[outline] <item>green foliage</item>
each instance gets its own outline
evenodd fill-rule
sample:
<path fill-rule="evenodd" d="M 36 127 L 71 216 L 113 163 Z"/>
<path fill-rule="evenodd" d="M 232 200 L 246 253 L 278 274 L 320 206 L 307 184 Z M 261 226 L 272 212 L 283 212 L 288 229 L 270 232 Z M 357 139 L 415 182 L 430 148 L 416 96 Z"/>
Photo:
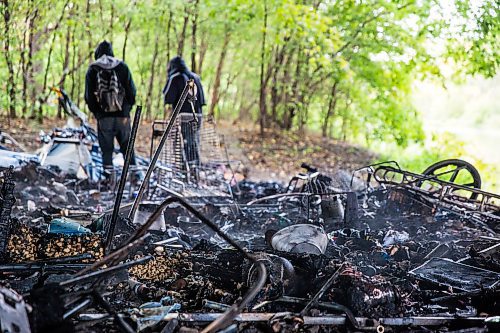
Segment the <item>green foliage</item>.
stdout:
<path fill-rule="evenodd" d="M 500 32 L 500 3 L 497 1 L 477 1 L 455 0 L 456 5 L 455 12 L 460 19 L 463 20 L 462 24 L 457 23 L 453 28 L 460 31 L 461 36 L 466 37 L 461 39 L 454 38 L 452 30 L 448 35 L 449 41 L 448 56 L 463 66 L 461 73 L 470 74 L 480 73 L 486 77 L 493 77 L 500 63 L 500 58 L 499 54 L 500 46 L 500 41 L 498 37 Z"/>
<path fill-rule="evenodd" d="M 440 76 L 439 63 L 449 59 L 460 65 L 461 72 L 494 75 L 498 66 L 498 3 L 493 0 L 482 0 L 478 6 L 464 0 L 446 1 L 428 0 L 418 1 L 352 0 L 328 1 L 266 0 L 262 1 L 240 0 L 172 0 L 103 1 L 80 0 L 48 2 L 44 0 L 11 0 L 0 3 L 4 44 L 7 39 L 11 44 L 0 59 L 0 110 L 5 113 L 12 104 L 18 115 L 43 117 L 56 114 L 55 107 L 47 103 L 50 85 L 62 85 L 84 110 L 83 93 L 85 73 L 92 58 L 93 47 L 104 39 L 112 40 L 117 58 L 125 57 L 138 87 L 138 100 L 147 106 L 148 117 L 163 117 L 161 91 L 166 79 L 166 64 L 171 57 L 179 53 L 201 74 L 209 104 L 214 91 L 219 90 L 213 109 L 218 117 L 255 119 L 264 112 L 269 119 L 269 123 L 287 129 L 323 129 L 323 133 L 342 139 L 361 141 L 372 146 L 386 140 L 403 147 L 424 139 L 421 123 L 409 97 L 414 79 Z M 15 88 L 15 99 L 10 98 L 8 81 L 12 77 Z M 14 75 L 7 70 L 7 58 L 14 64 Z M 11 16 L 7 35 L 5 16 L 8 10 Z M 259 105 L 260 92 L 264 92 L 264 103 Z M 264 83 L 260 79 L 261 65 L 264 69 Z M 267 15 L 267 28 L 264 30 L 264 15 Z M 267 41 L 261 50 L 264 33 Z M 228 50 L 223 55 L 224 42 Z"/>

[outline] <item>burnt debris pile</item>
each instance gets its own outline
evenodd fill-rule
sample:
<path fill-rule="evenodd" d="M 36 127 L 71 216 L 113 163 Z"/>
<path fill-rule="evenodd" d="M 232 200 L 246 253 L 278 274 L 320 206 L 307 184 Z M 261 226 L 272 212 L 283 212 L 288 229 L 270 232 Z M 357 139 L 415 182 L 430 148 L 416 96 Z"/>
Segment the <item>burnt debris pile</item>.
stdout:
<path fill-rule="evenodd" d="M 188 114 L 178 118 L 182 103 L 178 103 L 169 120 L 153 123 L 149 160 L 137 157 L 139 166 L 131 166 L 129 152 L 113 171 L 103 169 L 95 134 L 78 109 L 65 107 L 67 113 L 80 120 L 81 126 L 52 131 L 40 154 L 27 154 L 6 132 L 1 135 L 18 148 L 0 148 L 0 327 L 3 332 L 357 332 L 361 331 L 428 332 L 498 332 L 500 328 L 500 195 L 482 191 L 480 175 L 472 165 L 462 160 L 445 160 L 432 165 L 420 175 L 402 169 L 394 161 L 326 175 L 308 164 L 284 186 L 276 182 L 254 182 L 241 178 L 239 162 L 228 159 L 223 140 L 218 136 L 213 119 L 200 120 Z M 129 146 L 133 146 L 140 116 L 138 107 Z M 69 100 L 63 91 L 57 91 L 63 108 Z M 186 99 L 193 82 L 188 82 L 181 99 Z"/>
<path fill-rule="evenodd" d="M 365 167 L 350 174 L 342 171 L 328 176 L 307 165 L 285 186 L 275 182 L 228 181 L 227 193 L 207 196 L 207 185 L 195 196 L 198 187 L 191 183 L 183 184 L 187 195 L 154 189 L 159 176 L 155 174 L 146 200 L 139 203 L 134 211 L 133 192 L 123 194 L 123 202 L 115 221 L 112 212 L 115 202 L 114 188 L 77 187 L 71 179 L 56 178 L 39 166 L 2 169 L 0 185 L 0 284 L 0 325 L 5 332 L 119 332 L 256 332 L 425 331 L 496 332 L 500 324 L 500 196 L 480 190 L 480 179 L 468 163 L 451 159 L 418 174 L 402 170 L 395 162 Z"/>

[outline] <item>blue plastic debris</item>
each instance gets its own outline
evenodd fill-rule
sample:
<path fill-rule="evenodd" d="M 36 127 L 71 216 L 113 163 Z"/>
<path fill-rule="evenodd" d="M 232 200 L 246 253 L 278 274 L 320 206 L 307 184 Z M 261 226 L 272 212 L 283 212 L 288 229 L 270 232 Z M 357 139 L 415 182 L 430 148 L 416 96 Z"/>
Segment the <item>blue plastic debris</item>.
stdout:
<path fill-rule="evenodd" d="M 78 234 L 91 233 L 91 230 L 87 229 L 77 222 L 63 217 L 61 218 L 56 218 L 51 221 L 49 227 L 49 233 L 68 234 Z"/>
<path fill-rule="evenodd" d="M 181 305 L 178 303 L 174 303 L 172 299 L 169 296 L 162 298 L 160 302 L 150 302 L 142 304 L 138 309 L 134 309 L 130 310 L 132 317 L 137 323 L 139 332 L 146 328 L 154 325 L 162 320 L 165 316 L 171 312 L 175 312 L 181 310 Z"/>

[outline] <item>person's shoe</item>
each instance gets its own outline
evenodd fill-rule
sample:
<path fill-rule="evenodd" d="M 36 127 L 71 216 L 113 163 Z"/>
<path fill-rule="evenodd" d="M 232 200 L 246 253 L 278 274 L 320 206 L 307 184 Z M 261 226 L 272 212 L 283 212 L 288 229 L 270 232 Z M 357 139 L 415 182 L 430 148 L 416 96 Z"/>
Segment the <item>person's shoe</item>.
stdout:
<path fill-rule="evenodd" d="M 113 190 L 115 186 L 116 182 L 116 174 L 114 168 L 110 167 L 105 167 L 102 176 L 103 174 L 103 178 L 102 185 L 104 185 L 107 190 Z"/>
<path fill-rule="evenodd" d="M 143 182 L 145 178 L 145 173 L 141 170 L 137 170 L 139 171 L 135 171 L 132 178 L 132 182 L 135 184 L 139 184 Z"/>

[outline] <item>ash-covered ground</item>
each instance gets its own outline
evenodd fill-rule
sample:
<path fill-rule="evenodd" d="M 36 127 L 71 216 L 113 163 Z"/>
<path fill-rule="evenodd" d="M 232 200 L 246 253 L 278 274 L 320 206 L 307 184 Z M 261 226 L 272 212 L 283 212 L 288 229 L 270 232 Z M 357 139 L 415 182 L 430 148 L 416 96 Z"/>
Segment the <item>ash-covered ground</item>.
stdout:
<path fill-rule="evenodd" d="M 425 332 L 496 332 L 499 326 L 500 237 L 498 195 L 438 181 L 425 185 L 430 179 L 391 167 L 368 168 L 352 177 L 348 171 L 325 175 L 310 167 L 286 185 L 274 182 L 232 181 L 230 194 L 207 195 L 206 188 L 191 184 L 190 194 L 179 197 L 150 185 L 148 200 L 128 219 L 137 188 L 133 181 L 127 183 L 115 228 L 110 228 L 117 187 L 109 184 L 85 184 L 33 164 L 21 168 L 2 171 L 0 220 L 1 282 L 0 314 L 2 330 L 12 332 L 193 332 L 212 331 L 235 332 L 346 332 L 366 331 Z"/>

